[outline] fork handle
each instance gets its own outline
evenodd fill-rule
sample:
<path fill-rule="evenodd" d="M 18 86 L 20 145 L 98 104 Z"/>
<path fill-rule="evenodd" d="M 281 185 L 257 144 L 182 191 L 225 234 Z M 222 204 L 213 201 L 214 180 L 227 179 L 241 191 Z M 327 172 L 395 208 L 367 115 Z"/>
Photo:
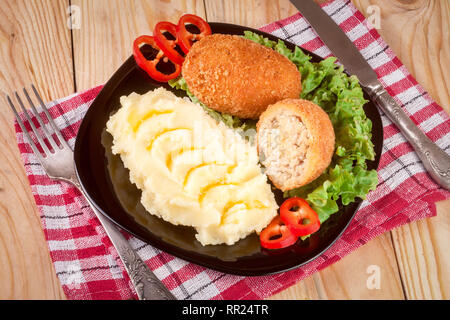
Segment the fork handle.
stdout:
<path fill-rule="evenodd" d="M 69 181 L 76 186 L 84 196 L 87 201 L 99 220 L 117 251 L 119 256 L 124 264 L 125 268 L 128 273 L 140 300 L 173 300 L 177 299 L 173 295 L 155 275 L 149 267 L 144 262 L 117 228 L 109 219 L 99 212 L 91 202 L 82 189 L 78 179 L 76 177 Z"/>

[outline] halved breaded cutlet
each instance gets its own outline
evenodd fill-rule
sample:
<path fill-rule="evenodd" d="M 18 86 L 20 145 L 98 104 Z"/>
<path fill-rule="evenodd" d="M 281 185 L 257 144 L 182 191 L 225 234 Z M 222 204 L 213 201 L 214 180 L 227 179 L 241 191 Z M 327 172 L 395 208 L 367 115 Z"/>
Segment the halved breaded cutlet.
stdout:
<path fill-rule="evenodd" d="M 276 187 L 284 191 L 300 187 L 309 183 L 318 177 L 329 166 L 334 151 L 335 137 L 333 127 L 329 118 L 322 108 L 309 101 L 300 99 L 286 99 L 269 106 L 261 116 L 257 124 L 257 138 L 258 150 L 262 164 L 265 166 L 267 175 Z"/>

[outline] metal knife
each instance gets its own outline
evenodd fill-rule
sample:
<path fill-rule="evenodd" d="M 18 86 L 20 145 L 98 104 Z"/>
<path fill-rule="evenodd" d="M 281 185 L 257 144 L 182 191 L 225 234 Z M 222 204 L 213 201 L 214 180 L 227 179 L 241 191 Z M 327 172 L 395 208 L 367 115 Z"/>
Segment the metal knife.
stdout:
<path fill-rule="evenodd" d="M 309 22 L 321 39 L 344 66 L 347 72 L 358 77 L 361 85 L 366 88 L 373 100 L 396 125 L 415 150 L 429 174 L 438 184 L 447 189 L 450 189 L 450 156 L 427 137 L 414 123 L 397 103 L 388 93 L 379 81 L 375 72 L 351 41 L 342 30 L 322 8 L 312 0 L 291 0 L 291 2 Z"/>

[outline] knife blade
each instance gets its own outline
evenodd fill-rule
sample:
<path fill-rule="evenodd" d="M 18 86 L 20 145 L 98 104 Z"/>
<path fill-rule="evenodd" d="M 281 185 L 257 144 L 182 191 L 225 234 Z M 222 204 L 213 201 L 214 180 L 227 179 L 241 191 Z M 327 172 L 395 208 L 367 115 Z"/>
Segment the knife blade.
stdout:
<path fill-rule="evenodd" d="M 321 7 L 312 0 L 291 0 L 291 2 L 300 12 L 316 32 L 324 43 L 339 60 L 343 65 L 347 73 L 357 76 L 361 85 L 365 87 L 372 99 L 397 126 L 415 150 L 425 168 L 433 179 L 444 188 L 450 189 L 450 156 L 426 136 L 414 123 L 405 112 L 389 94 L 378 79 L 377 75 L 366 60 L 345 33 Z"/>
<path fill-rule="evenodd" d="M 347 36 L 321 7 L 312 0 L 291 0 L 293 4 L 308 21 L 321 39 L 344 66 L 349 74 L 353 74 L 357 76 L 361 84 L 365 86 L 378 79 L 375 72 L 361 54 L 355 47 L 351 40 Z"/>

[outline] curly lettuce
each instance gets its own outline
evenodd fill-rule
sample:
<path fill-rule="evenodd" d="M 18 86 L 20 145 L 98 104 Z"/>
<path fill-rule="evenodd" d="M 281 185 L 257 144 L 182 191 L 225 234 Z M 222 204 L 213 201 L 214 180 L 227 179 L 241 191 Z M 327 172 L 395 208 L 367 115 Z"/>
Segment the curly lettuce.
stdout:
<path fill-rule="evenodd" d="M 363 93 L 356 76 L 349 76 L 344 73 L 343 67 L 336 64 L 336 58 L 332 57 L 323 60 L 317 63 L 311 61 L 311 57 L 306 54 L 297 46 L 292 52 L 282 40 L 272 41 L 251 31 L 245 31 L 243 37 L 270 48 L 285 56 L 297 66 L 301 74 L 302 82 L 302 89 L 301 98 L 312 101 L 323 108 L 329 116 L 334 128 L 336 137 L 335 152 L 330 165 L 321 176 L 306 186 L 288 191 L 284 193 L 285 197 L 299 196 L 306 199 L 319 216 L 321 223 L 327 220 L 333 213 L 338 211 L 338 200 L 344 205 L 354 202 L 356 198 L 364 199 L 369 191 L 375 189 L 378 183 L 377 171 L 367 169 L 367 161 L 375 158 L 374 146 L 371 140 L 372 124 L 365 114 L 363 106 L 368 101 L 364 99 Z M 235 129 L 243 129 L 254 128 L 254 121 L 249 122 L 230 115 L 220 113 L 209 108 L 203 104 L 190 92 L 184 79 L 181 77 L 169 82 L 172 87 L 184 90 L 193 102 L 198 103 L 214 118 Z"/>

